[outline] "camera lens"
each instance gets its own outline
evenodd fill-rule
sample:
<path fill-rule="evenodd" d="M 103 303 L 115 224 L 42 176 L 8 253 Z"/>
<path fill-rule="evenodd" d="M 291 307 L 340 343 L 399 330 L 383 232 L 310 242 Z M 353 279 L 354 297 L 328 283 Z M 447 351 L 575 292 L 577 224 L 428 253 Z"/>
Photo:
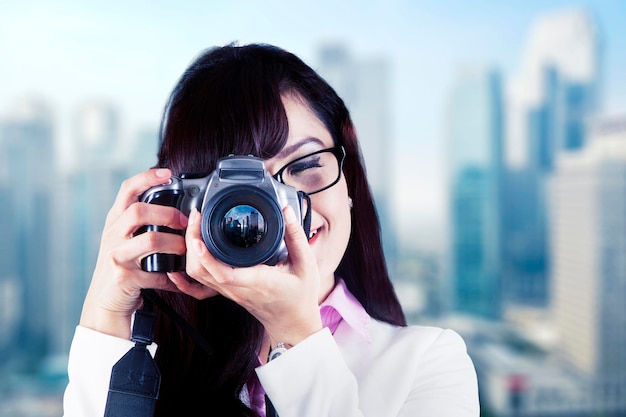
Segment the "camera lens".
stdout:
<path fill-rule="evenodd" d="M 227 264 L 238 267 L 246 267 L 268 262 L 279 250 L 284 238 L 284 224 L 281 208 L 275 198 L 271 197 L 268 193 L 254 186 L 246 185 L 238 185 L 230 187 L 215 195 L 208 201 L 202 211 L 202 235 L 209 251 L 218 259 Z"/>
<path fill-rule="evenodd" d="M 237 205 L 229 210 L 222 219 L 222 231 L 226 240 L 235 246 L 242 248 L 248 248 L 260 242 L 263 238 L 265 234 L 265 218 L 260 214 L 256 208 L 248 205 Z"/>

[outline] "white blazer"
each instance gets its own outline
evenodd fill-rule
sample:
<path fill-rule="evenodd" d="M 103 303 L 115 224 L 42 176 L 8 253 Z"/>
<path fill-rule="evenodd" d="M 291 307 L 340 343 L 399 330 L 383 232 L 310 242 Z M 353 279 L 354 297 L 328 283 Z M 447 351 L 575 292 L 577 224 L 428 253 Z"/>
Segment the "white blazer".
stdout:
<path fill-rule="evenodd" d="M 367 340 L 343 321 L 332 336 L 327 327 L 311 336 L 268 364 L 258 367 L 256 372 L 280 417 L 355 417 L 359 416 L 382 417 L 452 416 L 475 417 L 480 415 L 476 374 L 461 337 L 453 331 L 421 326 L 397 327 L 371 319 L 369 326 L 371 340 Z M 104 415 L 111 368 L 134 344 L 129 341 L 106 335 L 78 326 L 72 344 L 68 369 L 69 381 L 64 398 L 64 417 L 91 417 Z"/>

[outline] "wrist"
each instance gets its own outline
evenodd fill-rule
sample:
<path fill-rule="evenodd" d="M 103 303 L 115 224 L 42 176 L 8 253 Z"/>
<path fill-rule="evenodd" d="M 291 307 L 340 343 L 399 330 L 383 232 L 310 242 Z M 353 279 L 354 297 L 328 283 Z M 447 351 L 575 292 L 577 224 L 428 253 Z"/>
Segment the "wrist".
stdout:
<path fill-rule="evenodd" d="M 296 345 L 323 328 L 320 315 L 304 323 L 298 323 L 298 325 L 289 325 L 273 330 L 268 329 L 268 333 L 270 342 L 270 346 L 274 347 L 280 343 L 291 347 Z"/>
<path fill-rule="evenodd" d="M 79 325 L 104 334 L 125 339 L 130 339 L 131 333 L 131 316 L 115 314 L 105 310 L 103 311 L 83 310 L 79 323 Z"/>

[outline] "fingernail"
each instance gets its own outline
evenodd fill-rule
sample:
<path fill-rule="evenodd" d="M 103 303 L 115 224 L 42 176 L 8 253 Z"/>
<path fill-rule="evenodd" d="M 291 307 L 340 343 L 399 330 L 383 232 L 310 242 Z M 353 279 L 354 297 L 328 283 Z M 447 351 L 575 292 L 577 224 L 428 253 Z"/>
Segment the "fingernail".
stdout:
<path fill-rule="evenodd" d="M 160 178 L 170 177 L 170 170 L 165 168 L 160 168 L 155 171 L 155 175 Z"/>
<path fill-rule="evenodd" d="M 173 274 L 168 273 L 167 275 L 170 281 L 176 285 L 179 283 L 177 281 Z"/>
<path fill-rule="evenodd" d="M 286 223 L 290 224 L 291 223 L 296 222 L 296 217 L 292 207 L 291 206 L 287 206 L 287 208 L 284 213 Z"/>
<path fill-rule="evenodd" d="M 189 226 L 196 224 L 198 213 L 197 209 L 193 208 L 190 213 L 189 220 Z"/>

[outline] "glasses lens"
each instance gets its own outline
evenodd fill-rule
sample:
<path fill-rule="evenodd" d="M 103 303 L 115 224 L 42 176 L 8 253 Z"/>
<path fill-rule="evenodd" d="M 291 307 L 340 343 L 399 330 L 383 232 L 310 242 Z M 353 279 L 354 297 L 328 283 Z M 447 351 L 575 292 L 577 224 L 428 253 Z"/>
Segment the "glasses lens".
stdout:
<path fill-rule="evenodd" d="M 336 156 L 329 150 L 304 157 L 296 160 L 287 165 L 282 173 L 282 179 L 284 183 L 309 194 L 316 192 L 329 186 L 338 180 L 340 174 L 339 163 Z"/>
<path fill-rule="evenodd" d="M 265 234 L 265 221 L 262 215 L 253 207 L 246 205 L 237 205 L 228 211 L 224 216 L 222 220 L 222 228 L 225 238 L 232 244 L 237 247 L 246 248 L 253 246 L 260 242 Z"/>

